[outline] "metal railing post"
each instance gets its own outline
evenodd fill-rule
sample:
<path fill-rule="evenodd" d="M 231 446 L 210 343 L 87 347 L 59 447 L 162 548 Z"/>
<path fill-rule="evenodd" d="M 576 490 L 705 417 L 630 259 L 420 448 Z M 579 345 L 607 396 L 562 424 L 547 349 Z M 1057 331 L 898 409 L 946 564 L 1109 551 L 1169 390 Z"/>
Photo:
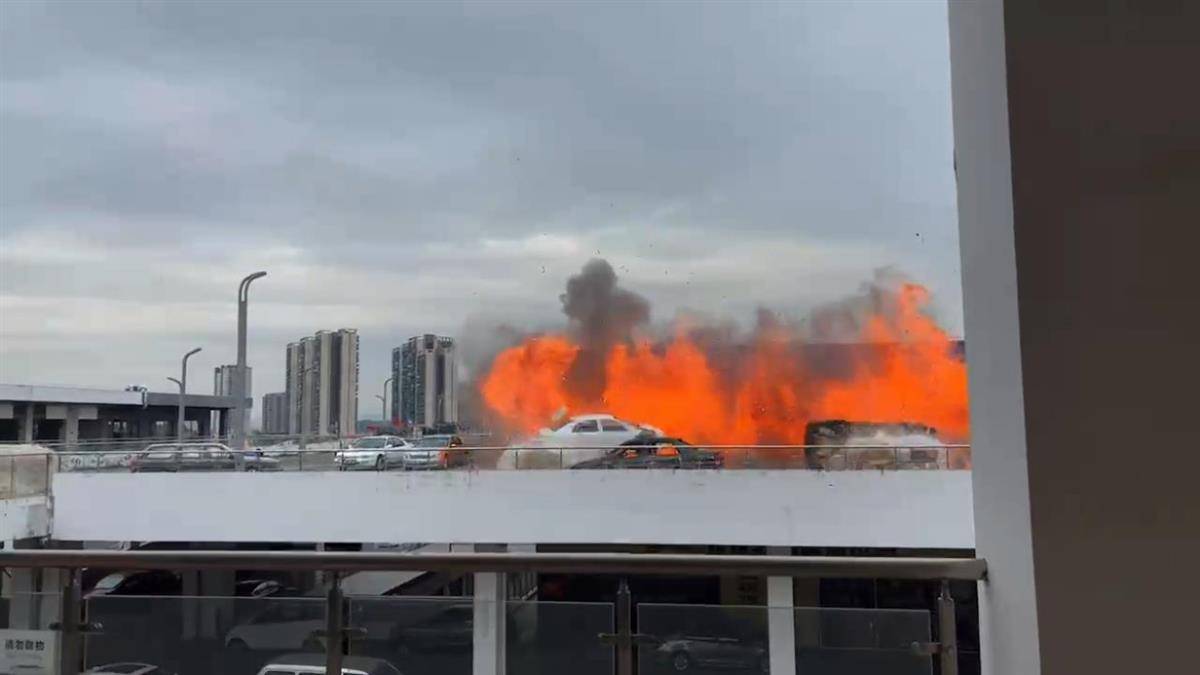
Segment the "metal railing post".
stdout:
<path fill-rule="evenodd" d="M 616 625 L 617 675 L 633 675 L 633 641 L 632 618 L 632 604 L 631 593 L 626 576 L 620 578 L 616 598 Z"/>
<path fill-rule="evenodd" d="M 65 569 L 66 579 L 61 591 L 60 602 L 60 615 L 58 623 L 61 637 L 59 671 L 59 675 L 78 675 L 82 661 L 83 633 L 81 623 L 80 577 L 77 569 Z"/>
<path fill-rule="evenodd" d="M 328 572 L 329 587 L 326 597 L 325 651 L 327 675 L 341 675 L 342 670 L 344 637 L 344 598 L 340 585 L 342 575 L 338 572 Z"/>
<path fill-rule="evenodd" d="M 950 584 L 948 580 L 942 580 L 940 593 L 937 600 L 939 629 L 939 642 L 938 655 L 941 675 L 958 675 L 958 659 L 956 618 L 955 603 L 950 592 Z"/>

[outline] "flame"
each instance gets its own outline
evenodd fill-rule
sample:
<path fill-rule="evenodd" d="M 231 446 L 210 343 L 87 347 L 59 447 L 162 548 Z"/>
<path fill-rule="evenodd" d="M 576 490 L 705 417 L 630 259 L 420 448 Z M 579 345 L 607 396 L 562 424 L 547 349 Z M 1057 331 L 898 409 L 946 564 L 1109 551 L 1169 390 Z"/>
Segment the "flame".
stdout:
<path fill-rule="evenodd" d="M 578 400 L 567 391 L 566 377 L 581 347 L 563 334 L 540 335 L 499 353 L 479 385 L 483 401 L 494 416 L 514 433 L 528 433 L 548 424 L 555 415 L 603 411 L 633 422 L 652 425 L 689 441 L 708 444 L 803 443 L 806 424 L 813 420 L 840 419 L 857 421 L 921 423 L 936 428 L 943 440 L 955 442 L 967 439 L 968 429 L 966 364 L 955 352 L 952 338 L 924 312 L 930 293 L 919 284 L 905 283 L 896 290 L 888 311 L 873 311 L 857 329 L 855 343 L 839 347 L 850 357 L 848 372 L 821 375 L 817 357 L 796 328 L 774 325 L 761 328 L 748 342 L 735 348 L 732 367 L 716 368 L 713 355 L 681 328 L 665 344 L 643 339 L 613 346 L 605 358 L 603 394 L 601 400 Z"/>

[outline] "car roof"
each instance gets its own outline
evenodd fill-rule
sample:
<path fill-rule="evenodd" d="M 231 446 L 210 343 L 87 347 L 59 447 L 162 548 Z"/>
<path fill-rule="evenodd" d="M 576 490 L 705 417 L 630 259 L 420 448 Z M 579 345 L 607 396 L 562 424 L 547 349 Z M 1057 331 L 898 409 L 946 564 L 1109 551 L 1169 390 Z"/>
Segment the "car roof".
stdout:
<path fill-rule="evenodd" d="M 595 413 L 589 413 L 573 416 L 571 417 L 569 421 L 574 422 L 593 420 L 616 420 L 617 418 L 611 414 Z"/>

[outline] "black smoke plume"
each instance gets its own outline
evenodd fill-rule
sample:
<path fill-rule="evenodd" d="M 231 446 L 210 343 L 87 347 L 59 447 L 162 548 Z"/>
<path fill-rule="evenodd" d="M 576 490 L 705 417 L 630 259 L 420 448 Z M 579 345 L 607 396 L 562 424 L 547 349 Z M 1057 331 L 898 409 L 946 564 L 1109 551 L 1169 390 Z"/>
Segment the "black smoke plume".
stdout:
<path fill-rule="evenodd" d="M 566 376 L 568 391 L 584 400 L 600 401 L 605 385 L 605 366 L 607 353 L 617 344 L 631 342 L 635 330 L 649 322 L 651 305 L 642 296 L 618 286 L 617 277 L 611 265 L 603 259 L 593 259 L 584 265 L 582 271 L 568 280 L 565 293 L 560 296 L 564 313 L 569 317 L 572 332 L 581 349 Z"/>

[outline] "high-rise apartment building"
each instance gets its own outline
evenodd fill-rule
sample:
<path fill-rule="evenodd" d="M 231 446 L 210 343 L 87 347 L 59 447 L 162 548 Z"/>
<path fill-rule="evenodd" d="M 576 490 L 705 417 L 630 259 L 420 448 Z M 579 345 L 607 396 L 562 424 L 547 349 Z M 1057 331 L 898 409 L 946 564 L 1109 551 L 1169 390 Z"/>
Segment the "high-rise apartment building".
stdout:
<path fill-rule="evenodd" d="M 286 392 L 264 393 L 262 404 L 262 432 L 268 434 L 288 434 L 288 421 L 287 398 Z"/>
<path fill-rule="evenodd" d="M 353 329 L 343 329 L 336 331 L 320 331 L 287 346 L 285 367 L 287 408 L 286 421 L 287 433 L 325 436 L 352 434 L 356 428 L 358 405 L 359 348 L 357 331 Z"/>
<path fill-rule="evenodd" d="M 214 383 L 213 394 L 219 396 L 233 396 L 236 366 L 227 364 L 218 366 L 214 368 Z M 252 396 L 252 367 L 246 366 L 246 390 L 245 394 L 248 398 Z"/>
<path fill-rule="evenodd" d="M 426 334 L 411 338 L 404 344 L 392 350 L 392 417 L 406 427 L 431 429 L 458 423 L 457 373 L 454 339 Z"/>
<path fill-rule="evenodd" d="M 234 386 L 236 371 L 236 365 L 227 364 L 214 367 L 214 381 L 213 394 L 219 396 L 235 396 Z M 252 400 L 252 367 L 246 366 L 246 390 L 245 397 Z M 243 410 L 245 423 L 243 428 L 248 428 L 251 414 L 251 405 L 246 406 Z M 220 427 L 214 418 L 211 425 L 214 430 Z"/>

